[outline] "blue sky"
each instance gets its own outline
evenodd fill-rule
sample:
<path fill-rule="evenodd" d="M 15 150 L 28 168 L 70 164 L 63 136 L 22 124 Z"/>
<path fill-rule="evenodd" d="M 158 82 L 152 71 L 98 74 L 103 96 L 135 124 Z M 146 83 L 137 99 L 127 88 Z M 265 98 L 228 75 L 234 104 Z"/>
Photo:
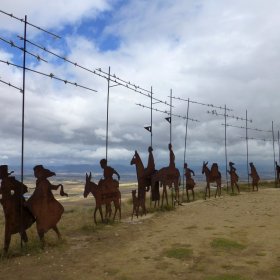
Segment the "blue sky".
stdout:
<path fill-rule="evenodd" d="M 174 95 L 205 103 L 232 107 L 234 115 L 245 117 L 246 108 L 253 121 L 252 126 L 269 131 L 273 119 L 276 132 L 279 128 L 279 80 L 277 75 L 280 64 L 278 31 L 280 26 L 279 12 L 280 6 L 277 0 L 261 1 L 194 1 L 159 1 L 135 1 L 83 0 L 77 5 L 76 1 L 12 1 L 2 4 L 1 9 L 20 17 L 28 16 L 28 21 L 63 36 L 61 40 L 54 40 L 28 26 L 28 38 L 90 69 L 101 68 L 108 72 L 108 66 L 118 76 L 149 90 L 152 86 L 157 98 L 167 100 L 171 88 Z M 97 95 L 27 72 L 26 105 L 26 163 L 31 164 L 97 163 L 105 154 L 105 137 L 107 84 L 105 80 L 60 61 L 47 54 L 29 47 L 30 51 L 41 54 L 49 63 L 37 62 L 28 56 L 28 65 L 34 69 L 69 79 L 97 90 Z M 138 150 L 146 163 L 148 146 L 150 142 L 149 134 L 143 127 L 150 124 L 150 113 L 146 110 L 135 105 L 139 103 L 149 106 L 149 99 L 121 87 L 113 87 L 110 94 L 109 161 L 113 163 L 129 164 L 134 150 Z M 205 160 L 224 163 L 224 136 L 223 119 L 206 114 L 208 108 L 193 104 L 190 108 L 190 118 L 199 119 L 199 123 L 189 122 L 187 149 L 187 161 L 196 165 Z M 1 120 L 0 129 L 2 136 L 0 162 L 18 164 L 20 156 L 21 97 L 18 92 L 0 83 Z M 153 116 L 154 124 L 154 153 L 159 166 L 168 165 L 169 128 L 164 115 L 155 112 Z M 228 160 L 243 163 L 246 159 L 246 148 L 243 130 L 228 127 Z M 253 140 L 249 144 L 250 160 L 267 164 L 273 164 L 272 143 Z M 178 164 L 183 161 L 185 129 L 185 121 L 174 117 L 172 131 L 173 146 Z M 1 36 L 16 41 L 16 35 L 22 35 L 23 26 L 5 15 L 0 15 Z M 0 64 L 0 77 L 19 86 L 22 82 L 21 70 Z M 9 59 L 21 64 L 21 55 L 0 41 L 0 59 Z M 186 103 L 174 100 L 174 114 L 186 115 Z M 250 131 L 249 137 L 271 139 L 271 134 Z M 243 122 L 231 120 L 232 125 L 244 126 Z M 158 109 L 169 110 L 165 105 L 155 105 Z"/>

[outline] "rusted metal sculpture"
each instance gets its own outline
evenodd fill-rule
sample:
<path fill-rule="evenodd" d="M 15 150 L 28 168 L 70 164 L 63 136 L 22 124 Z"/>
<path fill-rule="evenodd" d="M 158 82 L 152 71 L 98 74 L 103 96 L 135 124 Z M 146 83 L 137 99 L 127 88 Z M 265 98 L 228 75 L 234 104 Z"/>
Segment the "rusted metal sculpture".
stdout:
<path fill-rule="evenodd" d="M 133 208 L 132 215 L 131 219 L 133 219 L 133 215 L 135 214 L 138 219 L 139 211 L 140 206 L 141 208 L 141 217 L 143 214 L 146 215 L 146 212 L 145 201 L 141 200 L 139 200 L 137 195 L 136 194 L 136 190 L 132 190 L 132 198 Z"/>
<path fill-rule="evenodd" d="M 237 183 L 239 179 L 239 177 L 236 172 L 236 167 L 235 169 L 234 164 L 233 162 L 229 162 L 229 167 L 230 169 L 226 171 L 230 174 L 230 180 L 232 193 L 234 193 L 234 187 L 235 185 L 238 191 L 239 194 L 240 192 L 239 185 Z"/>
<path fill-rule="evenodd" d="M 180 176 L 180 172 L 179 171 L 175 166 L 175 157 L 172 149 L 172 145 L 170 144 L 169 143 L 170 159 L 170 163 L 168 167 L 165 167 L 161 169 L 156 173 L 152 176 L 152 187 L 155 187 L 156 182 L 160 182 L 160 183 L 163 187 L 162 200 L 161 207 L 163 207 L 163 201 L 165 197 L 166 201 L 166 202 L 168 206 L 168 200 L 167 191 L 166 187 L 172 188 L 174 185 L 175 193 L 175 199 L 174 204 L 180 204 L 179 197 Z M 172 202 L 173 205 L 173 200 Z M 172 198 L 173 199 L 173 195 Z"/>
<path fill-rule="evenodd" d="M 280 183 L 280 167 L 277 162 L 278 161 L 275 161 L 275 165 L 277 178 L 277 183 Z"/>
<path fill-rule="evenodd" d="M 248 175 L 251 176 L 252 180 L 252 191 L 254 191 L 256 186 L 256 190 L 257 192 L 258 190 L 258 184 L 260 180 L 260 178 L 255 167 L 253 163 L 252 162 L 248 165 L 250 165 L 251 173 Z"/>
<path fill-rule="evenodd" d="M 84 197 L 86 198 L 90 192 L 94 196 L 96 203 L 94 211 L 94 220 L 95 224 L 97 224 L 96 215 L 98 209 L 101 216 L 101 221 L 104 222 L 103 217 L 102 209 L 102 205 L 106 205 L 106 209 L 108 209 L 108 205 L 110 205 L 112 201 L 114 204 L 115 210 L 113 218 L 113 222 L 115 219 L 117 211 L 119 211 L 119 218 L 121 221 L 121 193 L 120 193 L 118 185 L 115 184 L 107 186 L 103 185 L 98 185 L 91 181 L 92 176 L 90 171 L 89 176 L 86 172 L 86 181 L 84 189 Z"/>
<path fill-rule="evenodd" d="M 194 188 L 196 183 L 194 181 L 192 177 L 192 175 L 195 176 L 195 174 L 193 170 L 189 169 L 187 163 L 184 164 L 184 169 L 185 173 L 184 173 L 186 180 L 186 189 L 187 199 L 189 202 L 189 196 L 188 192 L 189 190 L 192 191 L 192 192 L 193 202 L 195 198 Z"/>
<path fill-rule="evenodd" d="M 62 184 L 55 185 L 51 184 L 47 178 L 57 175 L 55 173 L 45 168 L 41 165 L 38 165 L 33 168 L 34 172 L 34 176 L 37 178 L 36 183 L 36 187 L 33 193 L 26 203 L 28 208 L 36 219 L 36 225 L 38 234 L 43 248 L 45 244 L 44 235 L 51 229 L 55 231 L 59 239 L 62 237 L 57 227 L 57 223 L 59 222 L 64 211 L 64 207 L 56 200 L 51 190 L 58 190 L 60 187 L 60 196 L 68 196 L 64 191 Z"/>
<path fill-rule="evenodd" d="M 4 254 L 6 254 L 8 250 L 11 239 L 11 235 L 14 234 L 19 233 L 23 242 L 27 243 L 28 239 L 26 232 L 27 229 L 34 223 L 35 219 L 29 210 L 25 206 L 25 200 L 23 194 L 27 192 L 27 186 L 18 181 L 13 176 L 9 176 L 14 172 L 8 172 L 8 165 L 0 165 L 0 174 L 1 184 L 0 193 L 2 196 L 0 203 L 2 204 L 5 218 L 5 224 L 4 247 Z"/>
<path fill-rule="evenodd" d="M 221 174 L 218 169 L 218 165 L 217 163 L 213 163 L 210 171 L 207 165 L 209 163 L 207 162 L 203 162 L 202 170 L 202 174 L 205 174 L 207 183 L 205 191 L 205 200 L 207 196 L 207 190 L 208 192 L 208 196 L 210 199 L 210 183 L 216 182 L 217 188 L 216 187 L 215 199 L 217 195 L 217 193 L 219 197 L 221 194 Z"/>
<path fill-rule="evenodd" d="M 146 191 L 149 191 L 150 186 L 151 188 L 151 200 L 154 201 L 154 206 L 159 203 L 160 197 L 159 186 L 159 182 L 156 182 L 154 186 L 152 186 L 151 182 L 151 178 L 157 171 L 156 169 L 155 171 L 155 166 L 152 153 L 152 149 L 153 148 L 149 147 L 149 156 L 148 165 L 146 169 L 145 169 L 141 159 L 140 156 L 136 150 L 131 160 L 130 164 L 136 166 L 136 170 L 138 185 L 138 200 L 143 201 L 140 203 L 145 203 L 146 197 Z"/>

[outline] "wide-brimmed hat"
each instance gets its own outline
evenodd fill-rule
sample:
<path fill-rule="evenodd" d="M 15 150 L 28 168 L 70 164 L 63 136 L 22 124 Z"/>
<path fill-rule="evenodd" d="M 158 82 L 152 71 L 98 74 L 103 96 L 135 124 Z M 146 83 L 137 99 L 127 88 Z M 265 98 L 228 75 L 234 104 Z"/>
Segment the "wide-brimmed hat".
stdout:
<path fill-rule="evenodd" d="M 34 175 L 37 179 L 42 178 L 48 178 L 56 175 L 55 172 L 50 171 L 50 170 L 43 167 L 43 165 L 36 165 L 33 169 L 34 171 Z"/>
<path fill-rule="evenodd" d="M 9 176 L 10 175 L 15 171 L 8 172 L 8 165 L 0 165 L 0 179 L 2 179 Z"/>

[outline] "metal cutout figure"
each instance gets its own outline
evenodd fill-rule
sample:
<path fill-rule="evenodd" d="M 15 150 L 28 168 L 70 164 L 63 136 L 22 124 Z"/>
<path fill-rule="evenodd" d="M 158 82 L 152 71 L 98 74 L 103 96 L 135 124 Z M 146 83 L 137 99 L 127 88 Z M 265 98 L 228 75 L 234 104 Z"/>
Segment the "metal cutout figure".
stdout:
<path fill-rule="evenodd" d="M 145 169 L 142 161 L 137 151 L 135 151 L 134 155 L 131 160 L 130 164 L 136 166 L 136 170 L 138 185 L 138 200 L 140 200 L 142 205 L 144 205 L 146 198 L 146 192 L 149 191 L 149 190 L 151 186 L 151 200 L 154 201 L 154 207 L 158 204 L 159 204 L 160 197 L 159 186 L 159 182 L 156 182 L 154 186 L 153 186 L 151 181 L 153 175 L 158 171 L 155 168 L 154 160 L 152 152 L 153 151 L 152 147 L 149 147 L 148 151 L 149 151 L 148 167 Z"/>
<path fill-rule="evenodd" d="M 0 165 L 0 174 L 1 184 L 0 193 L 2 196 L 0 202 L 3 208 L 5 220 L 4 250 L 5 255 L 8 251 L 11 239 L 11 235 L 14 234 L 19 233 L 23 242 L 27 243 L 28 239 L 26 232 L 27 229 L 34 223 L 35 219 L 29 210 L 25 206 L 25 199 L 22 195 L 27 192 L 27 186 L 23 184 L 17 180 L 13 176 L 9 176 L 14 172 L 8 172 L 8 165 Z"/>
<path fill-rule="evenodd" d="M 141 217 L 143 214 L 146 215 L 146 213 L 145 201 L 142 200 L 142 201 L 138 199 L 137 195 L 136 194 L 136 190 L 132 190 L 132 198 L 133 208 L 131 220 L 132 220 L 135 214 L 138 219 L 139 211 L 140 206 L 141 208 Z"/>
<path fill-rule="evenodd" d="M 238 191 L 238 193 L 240 193 L 240 189 L 238 184 L 237 183 L 239 179 L 239 177 L 236 172 L 236 167 L 235 169 L 234 164 L 233 162 L 229 162 L 229 167 L 230 169 L 226 171 L 230 174 L 230 178 L 232 193 L 234 193 L 234 187 L 235 185 Z"/>
<path fill-rule="evenodd" d="M 251 173 L 248 175 L 251 176 L 252 180 L 252 191 L 255 191 L 255 187 L 256 187 L 256 191 L 258 191 L 258 184 L 260 180 L 260 178 L 254 165 L 251 161 L 250 163 Z"/>
<path fill-rule="evenodd" d="M 277 183 L 279 183 L 280 181 L 280 167 L 277 162 L 278 161 L 275 161 L 276 173 L 277 179 Z"/>
<path fill-rule="evenodd" d="M 86 181 L 84 189 L 84 198 L 86 198 L 90 192 L 94 196 L 96 203 L 96 205 L 94 211 L 94 220 L 95 224 L 97 224 L 96 215 L 97 210 L 99 210 L 101 217 L 101 221 L 104 222 L 103 217 L 102 209 L 102 205 L 106 205 L 106 213 L 109 205 L 113 202 L 115 207 L 115 210 L 113 220 L 114 222 L 117 211 L 119 211 L 119 220 L 121 220 L 121 194 L 119 190 L 118 185 L 116 187 L 116 184 L 110 185 L 98 185 L 91 181 L 92 176 L 90 171 L 89 176 L 86 172 Z"/>
<path fill-rule="evenodd" d="M 189 196 L 188 192 L 189 190 L 192 191 L 193 202 L 195 199 L 195 197 L 194 188 L 196 184 L 193 178 L 192 179 L 192 175 L 195 176 L 195 175 L 194 171 L 188 168 L 188 164 L 186 162 L 184 165 L 184 169 L 185 173 L 184 173 L 186 180 L 186 189 L 187 199 L 189 202 Z"/>
<path fill-rule="evenodd" d="M 34 172 L 34 176 L 37 178 L 36 183 L 36 187 L 33 193 L 26 203 L 28 207 L 36 219 L 36 225 L 38 234 L 43 248 L 45 244 L 44 236 L 50 228 L 55 231 L 59 239 L 62 237 L 57 227 L 57 223 L 59 222 L 64 211 L 64 207 L 56 200 L 51 190 L 58 190 L 60 187 L 60 196 L 69 196 L 64 191 L 62 184 L 55 185 L 51 184 L 47 178 L 57 175 L 55 173 L 45 168 L 41 165 L 38 165 L 33 168 Z"/>
<path fill-rule="evenodd" d="M 205 200 L 207 196 L 207 190 L 208 192 L 208 198 L 210 198 L 210 183 L 216 182 L 217 188 L 216 187 L 215 199 L 217 195 L 217 193 L 219 197 L 221 194 L 221 174 L 218 169 L 218 165 L 217 163 L 213 163 L 210 171 L 207 165 L 208 164 L 208 160 L 206 163 L 203 160 L 202 173 L 203 174 L 205 174 L 207 183 L 205 191 Z"/>
<path fill-rule="evenodd" d="M 152 187 L 154 187 L 157 181 L 158 183 L 158 180 L 163 187 L 162 200 L 161 207 L 163 207 L 163 201 L 165 197 L 166 201 L 166 202 L 168 206 L 168 199 L 166 186 L 167 187 L 168 185 L 171 189 L 174 185 L 175 193 L 175 199 L 173 203 L 173 194 L 172 197 L 172 205 L 177 203 L 178 205 L 180 204 L 179 197 L 180 176 L 180 171 L 176 168 L 175 163 L 175 156 L 172 149 L 172 145 L 170 143 L 168 146 L 169 150 L 169 154 L 170 162 L 168 167 L 161 168 L 159 171 L 152 176 Z"/>

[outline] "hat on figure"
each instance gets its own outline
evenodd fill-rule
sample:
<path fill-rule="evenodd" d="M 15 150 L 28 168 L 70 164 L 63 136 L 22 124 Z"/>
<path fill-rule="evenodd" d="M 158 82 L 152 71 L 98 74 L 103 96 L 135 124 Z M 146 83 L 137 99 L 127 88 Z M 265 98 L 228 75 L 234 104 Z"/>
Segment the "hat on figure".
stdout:
<path fill-rule="evenodd" d="M 48 178 L 56 175 L 55 172 L 50 171 L 49 169 L 46 169 L 42 166 L 44 165 L 37 165 L 33 168 L 34 172 L 34 175 L 37 179 L 42 178 Z"/>
<path fill-rule="evenodd" d="M 13 173 L 15 171 L 8 172 L 8 165 L 0 165 L 0 179 L 6 178 L 7 177 Z"/>

